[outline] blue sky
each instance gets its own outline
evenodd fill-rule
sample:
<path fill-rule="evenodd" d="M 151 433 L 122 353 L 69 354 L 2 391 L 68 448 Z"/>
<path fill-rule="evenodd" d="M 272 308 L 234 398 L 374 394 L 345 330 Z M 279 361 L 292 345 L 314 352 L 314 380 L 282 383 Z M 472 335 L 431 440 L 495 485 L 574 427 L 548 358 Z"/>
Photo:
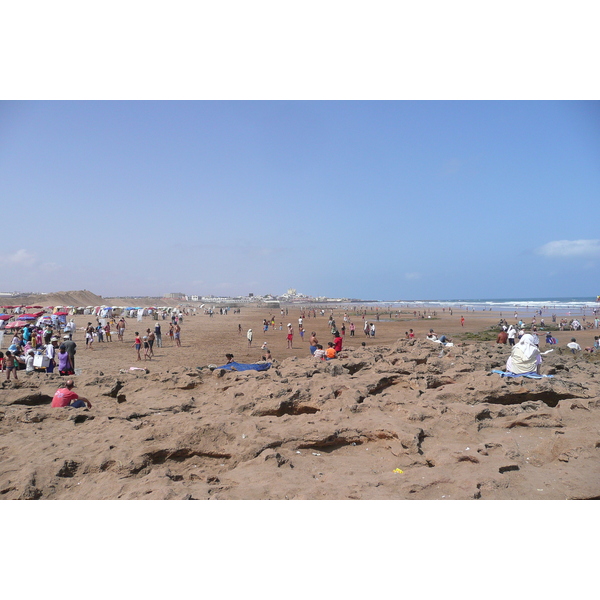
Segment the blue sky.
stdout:
<path fill-rule="evenodd" d="M 87 289 L 102 295 L 160 295 L 172 291 L 213 295 L 280 294 L 292 287 L 305 294 L 383 300 L 562 296 L 588 296 L 600 293 L 600 232 L 596 215 L 600 194 L 600 102 L 567 101 L 5 101 L 0 103 L 0 194 L 6 215 L 0 245 L 1 291 L 49 291 Z"/>

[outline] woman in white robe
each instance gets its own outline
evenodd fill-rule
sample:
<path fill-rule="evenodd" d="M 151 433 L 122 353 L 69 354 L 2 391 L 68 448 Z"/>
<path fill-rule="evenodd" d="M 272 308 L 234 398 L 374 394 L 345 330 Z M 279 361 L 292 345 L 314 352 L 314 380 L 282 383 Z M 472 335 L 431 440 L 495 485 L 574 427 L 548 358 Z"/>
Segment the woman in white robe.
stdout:
<path fill-rule="evenodd" d="M 542 362 L 540 350 L 536 344 L 534 336 L 530 334 L 524 334 L 518 343 L 514 347 L 508 360 L 506 366 L 506 370 L 515 374 L 520 374 L 534 372 L 539 373 L 541 362 Z"/>

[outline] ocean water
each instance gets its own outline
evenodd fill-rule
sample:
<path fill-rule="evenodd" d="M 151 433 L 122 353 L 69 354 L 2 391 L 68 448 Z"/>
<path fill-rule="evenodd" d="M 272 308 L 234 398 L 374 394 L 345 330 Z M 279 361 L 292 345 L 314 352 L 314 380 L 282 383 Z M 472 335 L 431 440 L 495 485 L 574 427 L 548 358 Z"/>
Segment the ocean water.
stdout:
<path fill-rule="evenodd" d="M 597 302 L 595 297 L 553 298 L 542 298 L 466 299 L 424 300 L 364 303 L 366 305 L 384 307 L 391 309 L 398 308 L 417 310 L 439 310 L 452 308 L 454 312 L 462 310 L 479 312 L 484 311 L 502 312 L 513 317 L 515 312 L 521 316 L 540 314 L 541 310 L 541 316 L 562 315 L 593 315 L 597 312 L 600 317 L 600 302 Z"/>

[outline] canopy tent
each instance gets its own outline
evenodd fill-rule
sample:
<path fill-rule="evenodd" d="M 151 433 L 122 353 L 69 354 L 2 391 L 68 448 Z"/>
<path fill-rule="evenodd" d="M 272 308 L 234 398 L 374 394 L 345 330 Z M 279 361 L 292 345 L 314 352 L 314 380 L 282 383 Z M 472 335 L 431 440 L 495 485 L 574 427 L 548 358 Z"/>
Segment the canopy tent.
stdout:
<path fill-rule="evenodd" d="M 51 324 L 53 326 L 58 327 L 62 321 L 60 317 L 55 314 L 49 315 L 44 315 L 40 317 L 37 321 L 36 325 L 39 327 Z M 64 316 L 63 319 L 64 322 Z"/>

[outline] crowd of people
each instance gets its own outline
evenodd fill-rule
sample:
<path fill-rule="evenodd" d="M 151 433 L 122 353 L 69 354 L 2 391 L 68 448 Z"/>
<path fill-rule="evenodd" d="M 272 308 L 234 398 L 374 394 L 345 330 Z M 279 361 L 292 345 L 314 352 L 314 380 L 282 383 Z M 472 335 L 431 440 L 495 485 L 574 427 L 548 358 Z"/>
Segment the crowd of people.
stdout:
<path fill-rule="evenodd" d="M 13 333 L 6 352 L 0 352 L 0 372 L 6 373 L 6 379 L 18 379 L 18 371 L 33 372 L 37 369 L 49 373 L 57 371 L 64 376 L 74 375 L 77 345 L 73 338 L 77 330 L 74 319 L 62 324 L 49 322 L 41 326 L 27 324 Z M 117 335 L 117 340 L 123 342 L 127 325 L 124 317 L 120 317 L 118 321 L 114 318 L 99 320 L 94 324 L 90 321 L 83 329 L 85 350 L 93 351 L 95 343 L 112 343 L 114 331 Z M 142 360 L 141 349 L 145 360 L 151 360 L 154 355 L 154 345 L 163 348 L 161 322 L 157 320 L 153 329 L 147 328 L 146 333 L 140 338 L 139 332 L 135 332 L 135 340 L 133 345 L 136 349 L 137 359 Z M 173 345 L 181 347 L 181 324 L 183 320 L 183 314 L 174 314 L 171 318 L 168 333 Z M 3 333 L 6 337 L 6 328 Z"/>
<path fill-rule="evenodd" d="M 73 319 L 58 328 L 49 323 L 39 327 L 27 325 L 14 335 L 6 353 L 0 352 L 0 370 L 6 374 L 6 380 L 17 379 L 21 370 L 28 373 L 40 368 L 49 373 L 57 371 L 61 376 L 70 377 L 75 374 L 77 344 L 73 338 L 77 329 Z M 559 343 L 550 331 L 538 334 L 536 316 L 528 328 L 521 319 L 512 324 L 501 318 L 496 343 L 513 346 L 506 369 L 514 373 L 539 373 L 542 357 L 540 349 L 540 337 L 549 346 Z M 133 346 L 137 361 L 151 361 L 154 357 L 154 348 L 163 348 L 162 332 L 166 329 L 172 345 L 181 347 L 181 326 L 184 316 L 173 314 L 167 326 L 160 320 L 155 321 L 152 327 L 145 328 L 145 332 L 135 331 Z M 328 320 L 330 340 L 320 343 L 315 330 L 310 332 L 308 350 L 316 360 L 331 361 L 341 356 L 345 335 L 354 336 L 356 326 L 347 313 L 343 313 L 341 324 L 337 324 L 332 310 Z M 97 344 L 113 343 L 114 335 L 118 341 L 124 342 L 128 328 L 126 318 L 118 317 L 89 323 L 82 329 L 86 351 L 93 351 Z M 297 330 L 292 322 L 279 321 L 278 328 L 286 338 L 288 351 L 294 349 L 296 331 L 303 343 L 305 331 L 305 319 L 317 318 L 317 310 L 299 313 Z M 53 406 L 88 406 L 89 402 L 84 398 L 75 398 L 72 391 L 73 383 L 70 378 L 53 401 Z M 370 339 L 375 337 L 375 324 L 380 314 L 373 322 L 362 313 L 364 336 Z M 554 329 L 578 331 L 583 327 L 578 319 L 556 323 Z M 446 335 L 439 335 L 430 328 L 425 339 L 445 345 L 452 345 L 452 340 Z M 275 316 L 263 319 L 262 328 L 263 335 L 277 329 Z M 273 358 L 268 344 L 265 340 L 260 349 L 261 362 L 272 362 Z M 573 353 L 583 351 L 574 337 L 566 346 Z M 253 328 L 246 330 L 247 348 L 253 348 L 254 335 Z M 600 336 L 596 336 L 593 346 L 583 349 L 588 352 L 600 351 Z M 415 333 L 412 328 L 405 333 L 406 339 L 415 339 Z M 539 321 L 539 327 L 546 327 L 543 318 Z M 282 316 L 288 317 L 288 309 L 282 310 Z M 599 327 L 600 321 L 596 318 L 593 326 Z M 230 353 L 227 357 L 228 363 L 234 360 Z M 325 311 L 320 309 L 319 316 L 325 316 Z M 241 323 L 238 327 L 238 333 L 242 335 Z M 36 356 L 42 356 L 44 361 L 36 360 Z M 461 327 L 465 321 L 461 316 Z"/>

